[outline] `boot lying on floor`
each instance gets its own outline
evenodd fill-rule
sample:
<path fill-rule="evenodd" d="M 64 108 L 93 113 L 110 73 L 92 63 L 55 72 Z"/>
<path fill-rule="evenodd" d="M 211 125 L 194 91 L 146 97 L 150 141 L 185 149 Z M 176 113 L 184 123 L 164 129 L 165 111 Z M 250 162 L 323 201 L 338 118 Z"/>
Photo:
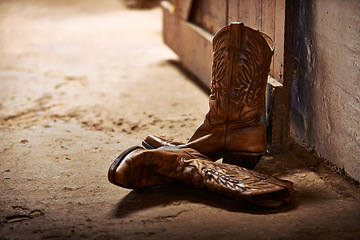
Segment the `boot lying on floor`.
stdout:
<path fill-rule="evenodd" d="M 211 191 L 231 197 L 239 200 L 243 200 L 255 204 L 268 207 L 278 207 L 289 202 L 292 189 L 292 183 L 272 177 L 244 168 L 233 165 L 213 162 L 207 157 L 193 149 L 187 148 L 164 147 L 161 149 L 145 149 L 141 147 L 132 147 L 125 151 L 117 157 L 110 167 L 108 173 L 108 178 L 111 183 L 125 188 L 136 189 L 158 185 L 174 183 L 179 182 L 199 188 L 205 188 Z"/>
<path fill-rule="evenodd" d="M 185 146 L 196 150 L 214 160 L 223 158 L 223 162 L 253 169 L 261 158 L 265 150 L 265 134 L 264 127 L 260 120 L 262 113 L 268 75 L 274 48 L 272 39 L 267 35 L 246 26 L 241 23 L 232 23 L 218 31 L 213 38 L 213 56 L 211 90 L 209 101 L 209 110 L 205 117 L 204 121 L 196 130 Z M 156 148 L 169 145 L 178 145 L 152 136 L 150 136 L 143 141 L 146 148 Z"/>

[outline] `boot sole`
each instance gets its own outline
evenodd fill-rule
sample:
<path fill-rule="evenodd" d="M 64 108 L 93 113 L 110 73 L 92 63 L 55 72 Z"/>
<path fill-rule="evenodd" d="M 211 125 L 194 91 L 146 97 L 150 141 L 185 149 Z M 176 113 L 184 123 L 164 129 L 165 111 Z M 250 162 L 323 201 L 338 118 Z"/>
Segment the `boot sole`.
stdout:
<path fill-rule="evenodd" d="M 136 146 L 129 148 L 120 154 L 114 161 L 111 165 L 108 171 L 108 179 L 111 183 L 116 185 L 119 186 L 126 188 L 128 188 L 121 184 L 120 184 L 115 181 L 115 176 L 116 170 L 124 158 L 131 152 L 137 149 L 141 148 L 143 148 L 139 146 Z"/>
<path fill-rule="evenodd" d="M 145 147 L 147 149 L 154 149 L 156 148 L 144 140 L 142 142 L 143 147 Z"/>

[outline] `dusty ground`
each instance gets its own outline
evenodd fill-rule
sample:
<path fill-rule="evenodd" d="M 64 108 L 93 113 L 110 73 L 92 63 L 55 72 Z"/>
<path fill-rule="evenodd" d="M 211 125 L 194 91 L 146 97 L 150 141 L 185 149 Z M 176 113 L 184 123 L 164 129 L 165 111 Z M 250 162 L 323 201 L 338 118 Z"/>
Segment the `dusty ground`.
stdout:
<path fill-rule="evenodd" d="M 0 239 L 216 239 L 360 239 L 360 191 L 358 187 L 331 171 L 304 149 L 293 143 L 287 151 L 267 154 L 255 169 L 294 182 L 296 191 L 291 204 L 280 209 L 268 210 L 181 185 L 157 187 L 138 191 L 123 189 L 110 184 L 107 179 L 107 171 L 114 158 L 122 151 L 133 145 L 139 145 L 142 139 L 149 133 L 185 141 L 201 122 L 208 107 L 207 95 L 180 66 L 175 55 L 161 41 L 161 12 L 158 8 L 147 10 L 128 10 L 120 1 L 112 0 L 94 1 L 84 0 L 23 1 L 0 1 L 0 176 L 1 182 Z"/>

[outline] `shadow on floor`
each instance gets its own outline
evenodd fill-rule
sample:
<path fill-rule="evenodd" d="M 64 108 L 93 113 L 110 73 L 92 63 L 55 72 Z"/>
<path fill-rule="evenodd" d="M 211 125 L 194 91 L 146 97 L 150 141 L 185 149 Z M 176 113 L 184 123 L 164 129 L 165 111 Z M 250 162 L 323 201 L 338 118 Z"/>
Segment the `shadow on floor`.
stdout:
<path fill-rule="evenodd" d="M 215 208 L 223 209 L 230 212 L 240 212 L 254 214 L 276 214 L 290 211 L 297 208 L 298 204 L 294 200 L 287 205 L 276 209 L 271 209 L 250 204 L 212 193 L 205 190 L 197 189 L 185 185 L 177 184 L 172 185 L 165 185 L 147 188 L 140 190 L 134 190 L 119 201 L 112 214 L 114 218 L 123 218 L 127 215 L 148 209 L 159 206 L 168 206 L 172 205 L 174 206 L 186 203 L 196 203 L 206 205 Z"/>

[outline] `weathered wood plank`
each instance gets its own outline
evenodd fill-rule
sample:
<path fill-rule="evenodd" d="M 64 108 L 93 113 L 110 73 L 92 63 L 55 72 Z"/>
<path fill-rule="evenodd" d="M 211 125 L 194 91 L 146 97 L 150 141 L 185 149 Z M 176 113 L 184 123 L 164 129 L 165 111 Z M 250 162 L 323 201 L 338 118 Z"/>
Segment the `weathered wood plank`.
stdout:
<path fill-rule="evenodd" d="M 283 99 L 285 102 L 282 114 L 282 139 L 281 143 L 284 145 L 290 142 L 290 131 L 291 113 L 292 85 L 294 64 L 293 57 L 293 44 L 294 38 L 293 40 L 294 33 L 293 35 L 294 23 L 294 0 L 286 0 L 285 10 L 284 29 L 284 55 L 283 59 L 284 65 L 283 63 L 284 81 L 284 90 Z"/>
<path fill-rule="evenodd" d="M 163 14 L 163 37 L 164 41 L 179 57 L 184 66 L 196 75 L 206 86 L 210 86 L 211 78 L 212 50 L 212 39 L 213 35 L 203 29 L 202 28 L 190 23 L 182 18 L 174 14 L 174 7 L 170 4 L 166 2 L 162 2 Z"/>
<path fill-rule="evenodd" d="M 283 91 L 283 85 L 277 81 L 273 78 L 269 76 L 268 81 L 266 96 L 265 110 L 266 128 L 266 138 L 269 143 L 273 145 L 281 145 L 282 139 L 282 133 L 281 129 L 282 123 L 282 105 L 283 99 L 282 101 Z"/>
<path fill-rule="evenodd" d="M 246 25 L 250 27 L 253 27 L 251 12 L 250 7 L 251 9 L 251 2 L 246 0 L 238 0 L 238 4 L 237 5 L 238 9 L 237 13 L 238 11 L 237 21 L 242 22 Z"/>
<path fill-rule="evenodd" d="M 253 18 L 253 21 L 254 27 L 252 28 L 259 29 L 261 28 L 261 0 L 254 0 L 250 2 L 252 3 L 251 7 L 252 12 L 251 14 Z"/>
<path fill-rule="evenodd" d="M 194 1 L 193 8 L 191 11 L 191 15 L 189 21 L 205 29 L 211 33 L 214 34 L 221 28 L 227 24 L 227 5 L 226 1 L 212 0 L 198 0 Z"/>
<path fill-rule="evenodd" d="M 237 0 L 228 0 L 228 7 L 227 20 L 227 24 L 231 23 L 232 22 L 237 22 L 241 21 L 238 16 L 239 16 L 239 1 Z"/>
<path fill-rule="evenodd" d="M 193 1 L 194 0 L 175 0 L 174 5 L 175 6 L 174 10 L 175 14 L 185 20 L 188 20 L 190 15 L 191 8 Z"/>
<path fill-rule="evenodd" d="M 276 80 L 282 83 L 284 83 L 283 75 L 284 52 L 284 43 L 285 21 L 285 1 L 287 0 L 276 0 L 276 5 L 274 10 L 275 12 L 275 33 L 274 40 L 276 49 L 274 53 L 274 71 L 272 75 Z"/>
<path fill-rule="evenodd" d="M 261 21 L 259 30 L 269 35 L 273 40 L 275 44 L 275 51 L 277 51 L 278 44 L 275 41 L 275 13 L 274 8 L 275 10 L 276 2 L 273 0 L 262 0 L 261 7 L 261 13 L 260 15 Z M 272 62 L 270 69 L 270 75 L 274 77 L 274 59 L 273 57 Z"/>

